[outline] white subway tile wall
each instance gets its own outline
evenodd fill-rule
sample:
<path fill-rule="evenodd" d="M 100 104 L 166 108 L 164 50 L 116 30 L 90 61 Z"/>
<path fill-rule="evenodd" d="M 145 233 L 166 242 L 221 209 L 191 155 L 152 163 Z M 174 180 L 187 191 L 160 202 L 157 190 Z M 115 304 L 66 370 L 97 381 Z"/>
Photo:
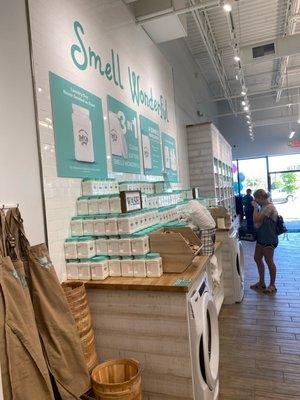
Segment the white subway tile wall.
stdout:
<path fill-rule="evenodd" d="M 158 98 L 162 93 L 168 102 L 168 122 L 162 120 L 145 107 L 136 108 L 137 113 L 157 121 L 162 131 L 176 136 L 176 130 L 172 70 L 162 54 L 142 30 L 136 26 L 126 7 L 120 1 L 92 0 L 87 1 L 77 0 L 29 0 L 30 17 L 32 34 L 33 55 L 41 149 L 48 238 L 50 255 L 61 280 L 66 278 L 64 255 L 64 239 L 70 235 L 70 218 L 76 214 L 76 200 L 81 194 L 81 180 L 57 177 L 54 136 L 49 85 L 49 71 L 69 80 L 100 97 L 102 102 L 106 135 L 106 152 L 110 155 L 110 146 L 108 138 L 108 128 L 106 94 L 113 95 L 130 106 L 134 106 L 132 100 L 129 85 L 123 90 L 114 86 L 112 82 L 105 80 L 93 67 L 82 72 L 73 64 L 70 51 L 72 44 L 77 43 L 73 27 L 74 21 L 78 20 L 84 26 L 86 43 L 98 52 L 108 62 L 112 47 L 118 52 L 122 64 L 124 84 L 128 85 L 127 68 L 129 66 L 139 73 L 146 89 L 153 88 L 154 93 Z M 145 179 L 144 175 L 115 174 L 119 180 L 132 180 Z M 111 160 L 108 156 L 108 171 L 111 176 Z"/>

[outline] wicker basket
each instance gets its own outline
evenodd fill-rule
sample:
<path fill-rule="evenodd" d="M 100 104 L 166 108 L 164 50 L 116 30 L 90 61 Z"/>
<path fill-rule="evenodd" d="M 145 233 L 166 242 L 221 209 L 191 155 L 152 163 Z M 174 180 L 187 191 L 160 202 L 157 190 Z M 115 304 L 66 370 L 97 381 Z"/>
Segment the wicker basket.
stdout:
<path fill-rule="evenodd" d="M 214 254 L 214 250 L 215 238 L 216 230 L 214 227 L 213 229 L 209 229 L 203 230 L 200 231 L 199 236 L 203 245 L 202 252 L 203 255 L 212 255 Z"/>
<path fill-rule="evenodd" d="M 93 390 L 98 400 L 142 400 L 141 377 L 141 369 L 138 361 L 131 359 L 121 359 L 117 360 L 110 360 L 97 366 L 92 373 L 92 384 Z"/>
<path fill-rule="evenodd" d="M 90 373 L 91 373 L 95 366 L 99 364 L 95 343 L 95 338 L 90 311 L 87 298 L 85 287 L 83 283 L 79 282 L 64 282 L 62 286 L 71 311 L 76 323 L 77 329 L 79 334 L 82 347 L 86 363 Z"/>

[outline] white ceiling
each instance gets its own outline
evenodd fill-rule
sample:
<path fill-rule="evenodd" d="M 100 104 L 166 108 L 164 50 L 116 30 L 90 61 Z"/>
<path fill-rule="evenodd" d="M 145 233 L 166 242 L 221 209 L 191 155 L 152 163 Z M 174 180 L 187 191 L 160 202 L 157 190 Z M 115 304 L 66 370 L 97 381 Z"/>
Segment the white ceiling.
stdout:
<path fill-rule="evenodd" d="M 230 31 L 226 13 L 221 5 L 207 10 L 197 10 L 198 17 L 206 21 L 207 33 L 214 39 L 215 47 L 224 67 L 224 76 L 233 104 L 234 111 L 229 105 L 228 97 L 225 101 L 226 94 L 216 72 L 211 58 L 195 21 L 195 16 L 191 13 L 187 14 L 188 22 L 188 35 L 185 40 L 194 58 L 208 83 L 214 101 L 218 100 L 218 108 L 220 116 L 234 115 L 234 112 L 238 112 L 240 117 L 246 120 L 241 103 L 241 82 L 235 79 L 238 71 L 238 64 L 234 60 L 234 51 L 230 35 Z M 275 78 L 279 71 L 281 63 L 280 59 L 245 65 L 241 62 L 243 72 L 249 100 L 252 120 L 254 127 L 265 124 L 272 125 L 283 121 L 282 117 L 285 117 L 284 124 L 287 131 L 295 126 L 299 115 L 299 97 L 298 92 L 300 88 L 300 54 L 288 57 L 287 72 L 282 75 L 282 86 L 291 88 L 282 92 L 280 101 L 275 101 L 278 87 L 275 83 Z M 294 33 L 300 33 L 300 0 L 241 0 L 232 2 L 232 10 L 231 14 L 236 34 L 236 41 L 239 47 L 281 37 L 292 32 L 292 26 Z M 190 0 L 189 5 L 201 4 L 201 0 L 196 1 Z M 286 118 L 294 124 L 290 125 Z"/>

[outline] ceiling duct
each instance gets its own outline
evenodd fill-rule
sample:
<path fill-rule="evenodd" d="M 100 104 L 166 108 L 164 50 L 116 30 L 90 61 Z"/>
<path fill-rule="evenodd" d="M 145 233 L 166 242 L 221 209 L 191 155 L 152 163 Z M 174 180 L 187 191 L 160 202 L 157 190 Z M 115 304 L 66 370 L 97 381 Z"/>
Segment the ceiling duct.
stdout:
<path fill-rule="evenodd" d="M 132 4 L 136 19 L 155 43 L 161 43 L 187 36 L 187 18 L 186 14 L 176 14 L 176 10 L 184 9 L 185 5 L 185 0 L 138 0 Z M 150 18 L 154 16 L 159 16 L 159 18 Z"/>
<path fill-rule="evenodd" d="M 287 36 L 282 38 L 278 38 L 264 42 L 259 43 L 246 46 L 240 48 L 240 54 L 243 64 L 249 64 L 276 59 L 297 54 L 300 54 L 300 34 L 293 34 L 295 35 Z"/>

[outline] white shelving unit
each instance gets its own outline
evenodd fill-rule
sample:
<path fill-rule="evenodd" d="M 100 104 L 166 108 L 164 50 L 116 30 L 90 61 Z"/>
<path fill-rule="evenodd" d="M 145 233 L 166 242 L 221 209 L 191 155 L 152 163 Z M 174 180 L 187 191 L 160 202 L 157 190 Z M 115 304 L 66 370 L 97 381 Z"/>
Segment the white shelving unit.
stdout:
<path fill-rule="evenodd" d="M 195 124 L 187 126 L 188 153 L 189 161 L 190 183 L 192 187 L 199 187 L 202 196 L 207 197 L 216 198 L 217 204 L 226 207 L 233 215 L 235 206 L 233 188 L 232 163 L 232 151 L 231 147 L 218 130 L 212 123 Z"/>

